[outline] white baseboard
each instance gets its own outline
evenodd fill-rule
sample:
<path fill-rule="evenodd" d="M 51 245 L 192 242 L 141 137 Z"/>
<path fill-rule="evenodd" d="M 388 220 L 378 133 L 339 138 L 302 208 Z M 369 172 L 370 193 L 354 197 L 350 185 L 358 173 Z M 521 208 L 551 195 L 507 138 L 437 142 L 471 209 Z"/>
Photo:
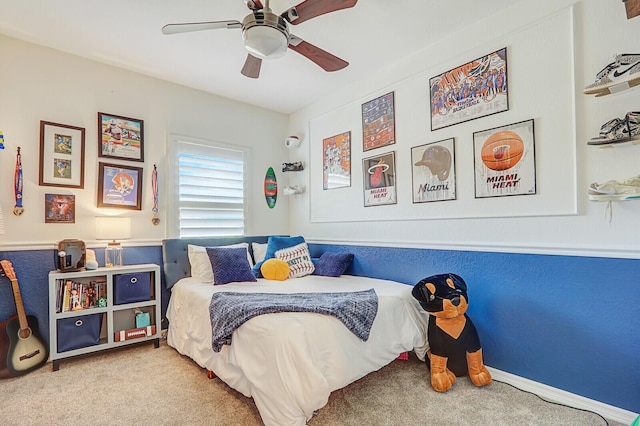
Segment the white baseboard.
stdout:
<path fill-rule="evenodd" d="M 607 419 L 629 425 L 638 417 L 638 413 L 636 413 L 613 406 L 562 390 L 509 373 L 489 367 L 487 367 L 492 375 L 493 379 L 507 383 L 525 391 L 531 392 L 541 397 L 572 407 L 578 408 L 595 412 Z"/>

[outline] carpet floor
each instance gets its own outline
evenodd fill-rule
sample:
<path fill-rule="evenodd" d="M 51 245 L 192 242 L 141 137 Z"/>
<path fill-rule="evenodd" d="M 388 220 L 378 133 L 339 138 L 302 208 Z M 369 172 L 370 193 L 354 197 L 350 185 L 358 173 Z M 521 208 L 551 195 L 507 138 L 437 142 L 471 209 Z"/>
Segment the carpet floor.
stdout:
<path fill-rule="evenodd" d="M 209 380 L 201 367 L 162 342 L 158 350 L 148 343 L 61 361 L 60 371 L 52 372 L 48 364 L 26 375 L 0 381 L 0 423 L 5 426 L 38 425 L 191 425 L 258 426 L 263 424 L 252 400 L 230 388 L 219 379 Z M 350 385 L 331 394 L 328 404 L 309 420 L 308 426 L 415 425 L 512 425 L 623 426 L 619 423 L 605 420 L 596 414 L 546 402 L 536 396 L 495 381 L 489 387 L 479 388 L 473 386 L 467 377 L 458 378 L 452 389 L 444 394 L 432 390 L 426 366 L 412 354 L 407 362 L 398 360 Z"/>

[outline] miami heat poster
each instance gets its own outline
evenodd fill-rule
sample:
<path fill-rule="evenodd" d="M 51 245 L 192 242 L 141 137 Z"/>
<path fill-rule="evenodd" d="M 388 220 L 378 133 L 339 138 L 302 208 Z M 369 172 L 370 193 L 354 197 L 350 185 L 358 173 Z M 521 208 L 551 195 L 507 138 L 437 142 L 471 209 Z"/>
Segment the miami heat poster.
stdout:
<path fill-rule="evenodd" d="M 323 190 L 333 189 L 351 186 L 351 131 L 323 139 Z"/>
<path fill-rule="evenodd" d="M 507 57 L 506 47 L 499 50 L 445 72 L 429 79 L 430 93 L 431 129 L 432 131 L 463 122 L 508 110 Z"/>
<path fill-rule="evenodd" d="M 394 101 L 394 91 L 362 104 L 363 145 L 363 151 L 366 151 L 385 146 L 390 145 L 395 143 L 395 124 Z"/>
<path fill-rule="evenodd" d="M 474 133 L 475 193 L 476 198 L 496 197 L 518 195 L 531 195 L 536 193 L 535 147 L 534 120 L 529 120 Z"/>
<path fill-rule="evenodd" d="M 363 169 L 364 207 L 391 204 L 397 204 L 396 189 L 395 160 L 395 151 L 363 159 Z"/>
<path fill-rule="evenodd" d="M 454 138 L 418 146 L 411 148 L 413 203 L 418 203 L 448 200 L 456 200 L 455 158 L 454 149 Z"/>

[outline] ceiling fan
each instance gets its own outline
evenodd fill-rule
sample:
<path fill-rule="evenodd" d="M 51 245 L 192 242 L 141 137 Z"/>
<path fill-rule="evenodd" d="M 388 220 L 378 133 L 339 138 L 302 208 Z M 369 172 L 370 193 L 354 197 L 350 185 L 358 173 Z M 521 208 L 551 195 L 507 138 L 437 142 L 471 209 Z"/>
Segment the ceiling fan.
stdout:
<path fill-rule="evenodd" d="M 230 29 L 241 29 L 245 46 L 249 52 L 241 72 L 245 76 L 258 79 L 263 59 L 275 59 L 283 56 L 289 48 L 306 57 L 328 72 L 340 70 L 348 66 L 347 62 L 305 41 L 289 32 L 289 24 L 296 25 L 321 15 L 355 6 L 358 0 L 306 0 L 278 15 L 274 14 L 269 6 L 270 0 L 261 1 L 257 0 L 242 0 L 251 11 L 242 22 L 233 20 L 204 22 L 167 24 L 162 29 L 162 33 L 166 35 L 180 33 L 223 28 Z"/>

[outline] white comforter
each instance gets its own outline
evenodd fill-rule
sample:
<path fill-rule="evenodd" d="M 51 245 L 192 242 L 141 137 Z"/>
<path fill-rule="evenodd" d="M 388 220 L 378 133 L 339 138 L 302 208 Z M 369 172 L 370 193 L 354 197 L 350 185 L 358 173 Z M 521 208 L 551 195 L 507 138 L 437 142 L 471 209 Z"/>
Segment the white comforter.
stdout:
<path fill-rule="evenodd" d="M 310 276 L 282 281 L 259 280 L 255 283 L 232 283 L 220 286 L 199 283 L 195 278 L 183 278 L 173 287 L 167 314 L 169 321 L 168 344 L 214 373 L 230 386 L 248 397 L 252 396 L 266 426 L 304 425 L 314 411 L 326 405 L 330 393 L 390 363 L 401 353 L 415 349 L 417 355 L 423 360 L 428 348 L 426 334 L 428 315 L 411 295 L 411 286 L 390 281 L 344 275 L 340 278 Z M 358 291 L 374 288 L 379 298 L 379 308 L 367 342 L 363 342 L 334 317 L 315 313 L 283 313 L 262 315 L 249 320 L 232 334 L 232 344 L 215 353 L 211 346 L 211 323 L 209 317 L 209 304 L 213 292 L 226 291 L 258 293 L 296 293 Z"/>

